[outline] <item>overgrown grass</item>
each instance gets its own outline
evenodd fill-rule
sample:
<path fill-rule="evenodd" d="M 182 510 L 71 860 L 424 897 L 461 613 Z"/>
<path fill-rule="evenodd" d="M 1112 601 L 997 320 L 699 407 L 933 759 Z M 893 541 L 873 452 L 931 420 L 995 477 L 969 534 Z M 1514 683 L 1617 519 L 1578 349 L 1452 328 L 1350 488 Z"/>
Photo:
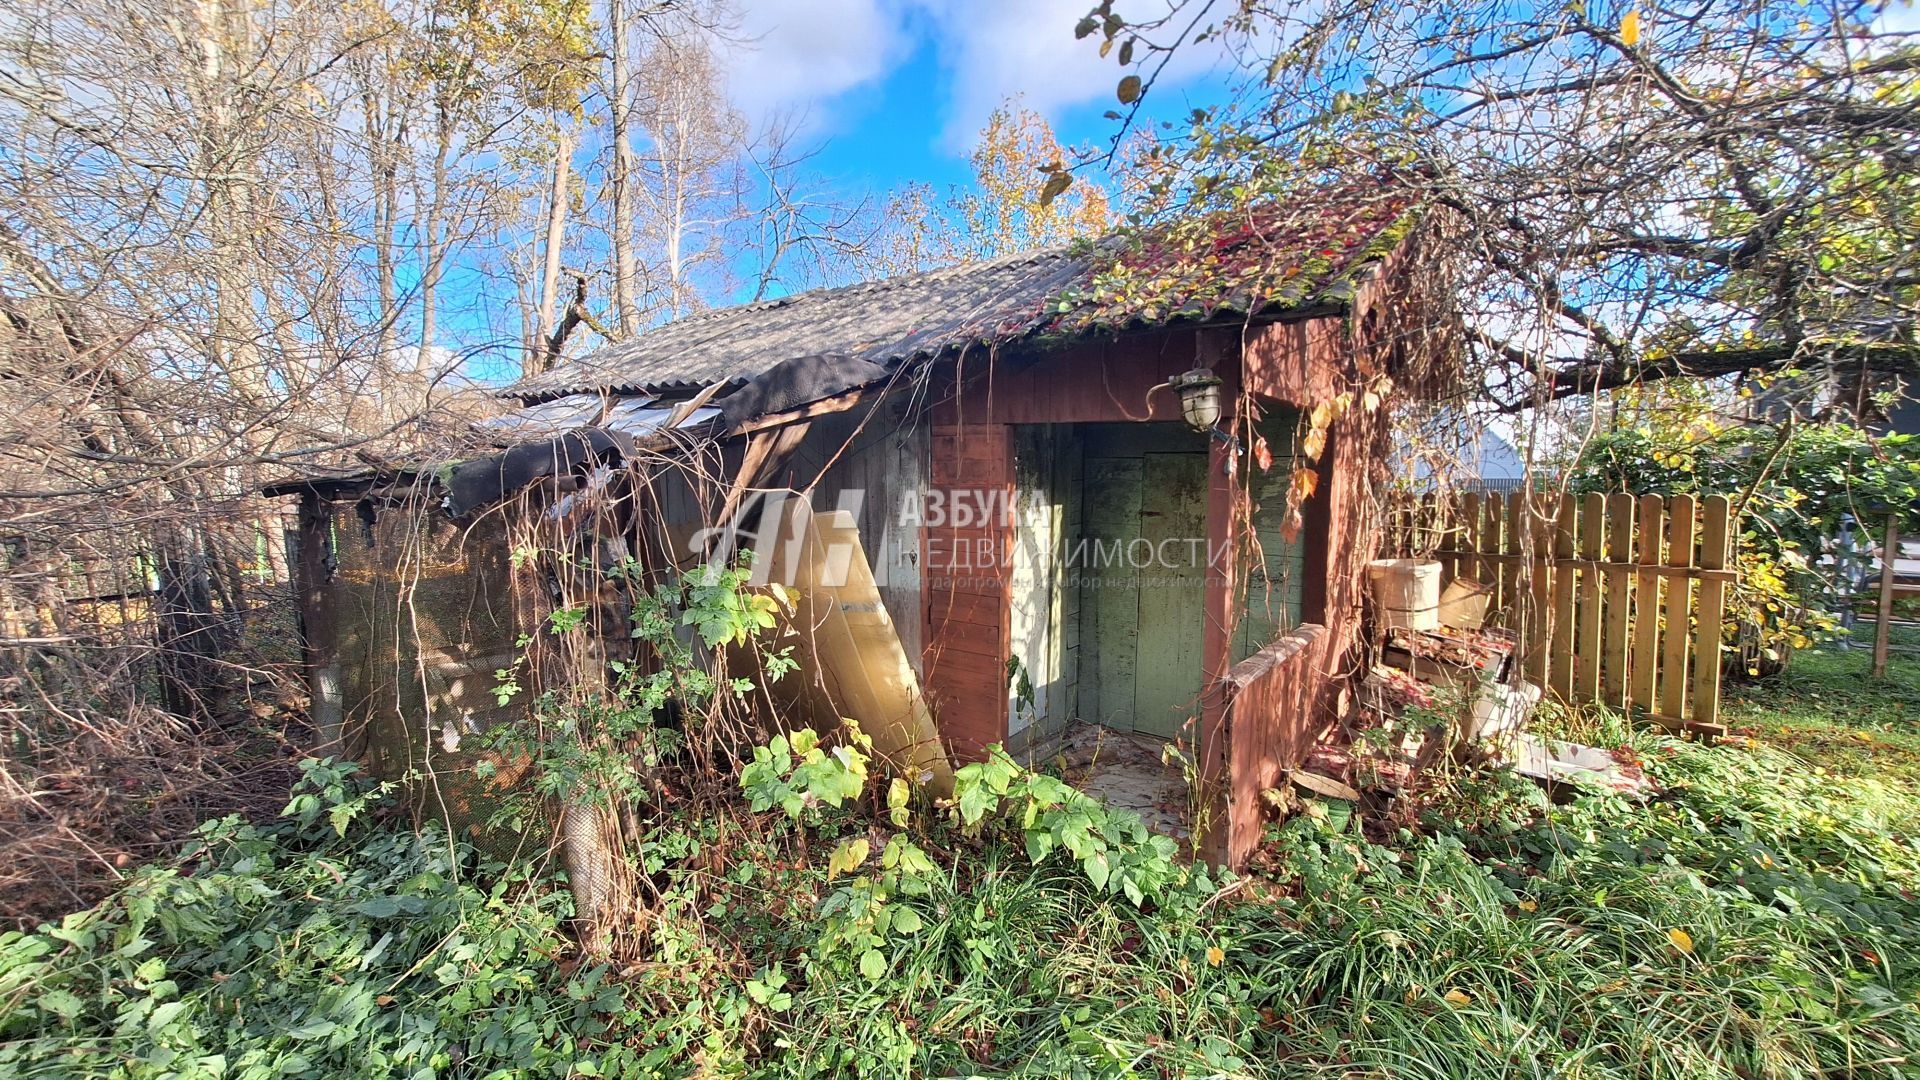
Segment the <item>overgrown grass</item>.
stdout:
<path fill-rule="evenodd" d="M 1595 793 L 1526 823 L 1491 821 L 1472 831 L 1434 821 L 1435 837 L 1356 851 L 1301 828 L 1288 837 L 1286 861 L 1301 871 L 1296 895 L 1282 905 L 1300 923 L 1262 931 L 1275 945 L 1261 976 L 1281 987 L 1280 1001 L 1307 1004 L 1280 1051 L 1306 1072 L 1356 1066 L 1364 1075 L 1495 1076 L 1516 1070 L 1560 1075 L 1689 1076 L 1905 1075 L 1920 1037 L 1914 886 L 1919 871 L 1911 838 L 1890 832 L 1886 800 L 1823 782 L 1766 749 L 1712 749 L 1647 738 L 1648 771 L 1670 786 L 1670 796 L 1644 807 Z"/>
<path fill-rule="evenodd" d="M 663 825 L 648 850 L 663 897 L 647 925 L 652 954 L 620 974 L 579 965 L 563 931 L 564 891 L 484 879 L 437 834 L 417 837 L 347 814 L 337 835 L 317 802 L 274 830 L 218 824 L 182 869 L 150 869 L 103 907 L 36 935 L 0 939 L 0 1072 L 18 1075 L 517 1075 L 990 1076 L 1691 1077 L 1920 1076 L 1920 871 L 1913 790 L 1870 774 L 1895 745 L 1914 686 L 1876 687 L 1802 659 L 1780 684 L 1741 691 L 1733 710 L 1759 734 L 1751 745 L 1708 748 L 1630 730 L 1608 717 L 1576 718 L 1588 731 L 1628 741 L 1666 794 L 1645 805 L 1593 791 L 1551 808 L 1533 787 L 1501 773 L 1470 775 L 1431 802 L 1418 827 L 1385 837 L 1340 814 L 1304 814 L 1276 830 L 1265 876 L 1217 884 L 1198 877 L 1142 907 L 1100 888 L 1061 850 L 1034 863 L 1012 826 L 973 836 L 926 816 L 914 834 L 939 863 L 923 891 L 888 901 L 916 912 L 917 931 L 890 938 L 881 975 L 838 960 L 817 911 L 837 888 L 824 869 L 836 837 L 865 835 L 872 807 L 827 816 L 806 846 L 778 813 Z M 1822 730 L 1861 756 L 1843 766 L 1810 762 L 1820 745 L 1776 736 L 1773 728 Z"/>
<path fill-rule="evenodd" d="M 1914 797 L 1920 810 L 1920 657 L 1894 655 L 1885 680 L 1872 678 L 1870 649 L 1857 647 L 1844 650 L 1832 647 L 1797 654 L 1787 672 L 1756 683 L 1728 687 L 1725 716 L 1736 729 L 1838 775 L 1889 784 Z"/>

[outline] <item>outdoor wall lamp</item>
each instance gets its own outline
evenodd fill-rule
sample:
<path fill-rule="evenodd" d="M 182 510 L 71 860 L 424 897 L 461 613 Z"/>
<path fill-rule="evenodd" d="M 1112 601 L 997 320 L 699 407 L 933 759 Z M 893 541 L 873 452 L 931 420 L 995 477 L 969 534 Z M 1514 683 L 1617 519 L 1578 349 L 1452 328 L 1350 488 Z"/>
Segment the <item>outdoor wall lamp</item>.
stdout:
<path fill-rule="evenodd" d="M 1213 432 L 1220 418 L 1222 409 L 1222 379 L 1211 370 L 1202 366 L 1172 377 L 1168 383 L 1179 395 L 1183 419 L 1193 430 L 1203 433 Z"/>

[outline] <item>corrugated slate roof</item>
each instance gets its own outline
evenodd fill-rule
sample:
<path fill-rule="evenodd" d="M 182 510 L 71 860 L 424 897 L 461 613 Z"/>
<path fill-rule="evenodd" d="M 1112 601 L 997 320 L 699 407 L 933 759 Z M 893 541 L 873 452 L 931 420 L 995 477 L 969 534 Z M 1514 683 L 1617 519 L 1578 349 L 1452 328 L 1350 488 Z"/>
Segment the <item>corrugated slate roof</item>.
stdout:
<path fill-rule="evenodd" d="M 727 381 L 747 381 L 784 360 L 819 354 L 838 354 L 890 367 L 970 342 L 1011 340 L 1037 329 L 1048 320 L 1046 302 L 1089 277 L 1089 257 L 1054 248 L 843 287 L 809 291 L 774 300 L 714 310 L 669 322 L 626 342 L 609 345 L 580 360 L 522 380 L 505 393 L 531 401 L 584 391 L 667 394 Z"/>
<path fill-rule="evenodd" d="M 1170 229 L 1151 237 L 1112 238 L 1097 245 L 1047 249 L 711 311 L 678 319 L 507 388 L 504 395 L 535 403 L 575 393 L 678 395 L 719 382 L 742 384 L 785 362 L 818 355 L 892 368 L 977 343 L 1007 344 L 1044 331 L 1082 335 L 1132 322 L 1156 323 L 1256 311 L 1269 315 L 1347 300 L 1354 272 L 1384 253 L 1378 243 L 1409 215 L 1410 198 L 1392 185 L 1358 185 L 1245 215 L 1198 221 L 1199 231 Z M 1155 301 L 1141 305 L 1131 294 L 1136 282 L 1161 290 Z"/>

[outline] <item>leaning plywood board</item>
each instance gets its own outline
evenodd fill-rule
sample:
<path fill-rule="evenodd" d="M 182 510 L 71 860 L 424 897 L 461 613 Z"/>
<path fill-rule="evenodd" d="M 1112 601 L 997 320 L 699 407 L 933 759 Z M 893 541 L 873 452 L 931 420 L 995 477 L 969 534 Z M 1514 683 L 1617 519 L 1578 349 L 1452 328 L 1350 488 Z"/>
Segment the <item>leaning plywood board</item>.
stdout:
<path fill-rule="evenodd" d="M 952 770 L 912 666 L 885 607 L 850 513 L 839 511 L 815 515 L 804 498 L 787 499 L 779 551 L 769 554 L 768 579 L 790 587 L 794 603 L 795 656 L 801 668 L 786 680 L 806 680 L 808 686 L 773 687 L 776 696 L 791 695 L 818 720 L 852 718 L 872 738 L 875 751 L 898 772 L 928 787 L 939 798 L 952 794 Z M 831 717 L 818 715 L 823 707 L 831 710 Z"/>

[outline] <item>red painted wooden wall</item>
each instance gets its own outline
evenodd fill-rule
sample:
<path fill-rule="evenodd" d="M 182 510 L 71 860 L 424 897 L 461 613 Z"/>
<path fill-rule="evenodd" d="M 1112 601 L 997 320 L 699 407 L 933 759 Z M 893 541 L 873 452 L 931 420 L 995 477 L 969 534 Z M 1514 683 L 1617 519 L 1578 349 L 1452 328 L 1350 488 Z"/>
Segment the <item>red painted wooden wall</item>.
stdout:
<path fill-rule="evenodd" d="M 1321 626 L 1306 629 L 1294 640 L 1231 669 L 1236 565 L 1227 554 L 1210 570 L 1206 600 L 1205 683 L 1198 761 L 1215 804 L 1214 831 L 1206 840 L 1211 856 L 1239 867 L 1258 843 L 1262 821 L 1261 791 L 1299 763 L 1339 713 L 1344 675 L 1359 642 L 1365 565 L 1376 548 L 1377 532 L 1369 523 L 1368 493 L 1386 458 L 1382 418 L 1355 410 L 1334 427 L 1315 496 L 1307 505 L 1308 579 L 1304 584 L 1305 616 Z M 931 411 L 931 482 L 944 492 L 965 491 L 973 505 L 1011 506 L 1014 492 L 1012 424 L 1179 420 L 1176 395 L 1162 392 L 1148 408 L 1146 390 L 1197 364 L 1208 364 L 1226 379 L 1225 400 L 1233 402 L 1241 382 L 1257 398 L 1306 410 L 1371 376 L 1379 362 L 1348 319 L 1332 317 L 1221 332 L 1165 331 L 1060 350 L 1037 359 L 979 354 L 961 366 L 958 381 L 937 390 Z M 963 523 L 952 519 L 923 527 L 924 685 L 955 757 L 975 761 L 986 746 L 1006 738 L 1012 519 L 977 515 Z M 1227 443 L 1214 442 L 1209 465 L 1209 546 L 1219 552 L 1244 522 L 1248 460 L 1243 454 L 1230 476 Z"/>

